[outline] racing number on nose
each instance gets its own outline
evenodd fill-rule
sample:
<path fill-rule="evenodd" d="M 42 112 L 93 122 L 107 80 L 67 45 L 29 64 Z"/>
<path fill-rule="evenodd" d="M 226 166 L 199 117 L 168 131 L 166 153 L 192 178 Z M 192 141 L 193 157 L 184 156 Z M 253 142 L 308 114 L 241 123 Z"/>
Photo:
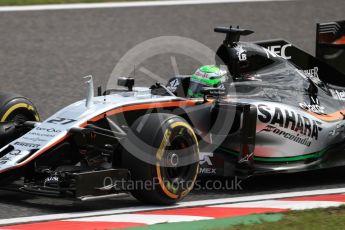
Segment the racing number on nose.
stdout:
<path fill-rule="evenodd" d="M 77 121 L 73 119 L 64 118 L 60 118 L 59 117 L 52 119 L 46 122 L 50 123 L 64 125 Z"/>

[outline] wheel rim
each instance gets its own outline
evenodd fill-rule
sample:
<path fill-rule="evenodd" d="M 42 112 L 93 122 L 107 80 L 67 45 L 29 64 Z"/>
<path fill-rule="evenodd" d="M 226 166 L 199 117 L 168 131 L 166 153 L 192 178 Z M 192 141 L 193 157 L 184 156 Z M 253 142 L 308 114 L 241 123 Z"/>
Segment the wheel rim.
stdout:
<path fill-rule="evenodd" d="M 195 179 L 195 175 L 198 167 L 198 161 L 192 164 L 185 165 L 181 164 L 182 159 L 188 154 L 190 154 L 191 149 L 193 149 L 193 154 L 196 154 L 193 144 L 195 144 L 193 138 L 189 136 L 181 135 L 175 135 L 170 141 L 170 146 L 167 146 L 163 155 L 162 161 L 164 166 L 160 167 L 161 174 L 164 184 L 169 191 L 170 192 L 177 195 L 182 194 L 190 190 Z"/>
<path fill-rule="evenodd" d="M 18 110 L 19 111 L 15 111 L 8 116 L 6 120 L 7 121 L 11 121 L 16 123 L 17 124 L 24 123 L 22 122 L 29 121 L 34 121 L 37 119 L 30 118 L 30 116 L 22 111 Z M 18 138 L 23 135 L 27 132 L 28 132 L 28 129 L 24 127 L 25 128 L 19 128 L 16 133 L 13 137 L 12 139 L 14 140 L 14 139 Z"/>
<path fill-rule="evenodd" d="M 10 121 L 14 121 L 15 123 L 19 123 L 24 122 L 30 120 L 27 116 L 21 113 L 16 113 L 18 114 L 13 114 L 15 115 L 8 117 L 10 118 L 6 120 Z"/>

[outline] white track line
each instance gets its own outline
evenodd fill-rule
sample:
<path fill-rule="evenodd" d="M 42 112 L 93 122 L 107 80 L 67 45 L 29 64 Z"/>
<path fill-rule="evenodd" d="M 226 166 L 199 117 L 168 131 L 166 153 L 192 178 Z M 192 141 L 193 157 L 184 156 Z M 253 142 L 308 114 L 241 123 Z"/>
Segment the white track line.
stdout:
<path fill-rule="evenodd" d="M 271 200 L 266 200 L 268 201 L 246 202 L 234 204 L 228 204 L 212 206 L 207 206 L 209 207 L 224 208 L 273 208 L 280 209 L 301 210 L 308 209 L 321 208 L 336 207 L 340 206 L 344 204 L 344 202 L 326 201 L 291 201 Z"/>
<path fill-rule="evenodd" d="M 5 219 L 0 220 L 0 225 L 6 225 L 24 223 L 36 222 L 67 219 L 88 217 L 97 216 L 120 214 L 133 213 L 143 211 L 163 210 L 170 209 L 192 207 L 203 206 L 220 205 L 228 203 L 236 203 L 267 200 L 287 198 L 309 196 L 321 195 L 336 194 L 341 194 L 345 193 L 345 188 L 334 188 L 336 189 L 313 190 L 309 191 L 280 193 L 273 194 L 257 195 L 228 198 L 217 199 L 198 201 L 182 202 L 176 205 L 172 206 L 163 207 L 159 206 L 142 206 L 125 208 L 121 208 L 112 210 L 100 211 L 87 212 L 71 213 L 55 214 L 36 216 L 24 217 Z"/>
<path fill-rule="evenodd" d="M 132 222 L 150 225 L 154 224 L 163 223 L 170 223 L 179 222 L 192 221 L 205 220 L 214 219 L 210 217 L 195 216 L 181 215 L 163 215 L 141 214 L 118 214 L 116 215 L 112 215 L 93 217 L 89 217 L 74 219 L 68 219 L 63 221 L 68 221 L 95 222 Z"/>
<path fill-rule="evenodd" d="M 166 6 L 194 5 L 209 4 L 234 3 L 255 2 L 264 2 L 287 1 L 294 1 L 292 0 L 187 0 L 183 1 L 179 0 L 169 0 L 165 1 L 156 1 L 124 2 L 102 3 L 87 3 L 65 4 L 57 4 L 41 5 L 19 6 L 6 6 L 0 7 L 0 12 L 6 12 L 29 11 L 33 11 L 56 10 L 66 10 L 87 9 L 92 9 L 113 8 L 117 8 L 140 7 Z"/>

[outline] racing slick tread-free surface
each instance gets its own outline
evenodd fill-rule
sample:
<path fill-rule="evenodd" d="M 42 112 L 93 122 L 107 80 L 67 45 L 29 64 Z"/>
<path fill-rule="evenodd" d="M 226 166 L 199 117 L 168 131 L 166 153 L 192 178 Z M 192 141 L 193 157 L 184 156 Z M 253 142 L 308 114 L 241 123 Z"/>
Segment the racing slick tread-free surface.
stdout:
<path fill-rule="evenodd" d="M 38 112 L 34 104 L 28 99 L 20 95 L 12 93 L 0 92 L 0 122 L 8 121 L 12 119 L 9 119 L 15 115 L 13 114 L 23 113 L 29 120 L 33 120 L 38 121 L 40 120 Z"/>
<path fill-rule="evenodd" d="M 157 204 L 172 204 L 180 200 L 187 195 L 192 188 L 199 170 L 199 163 L 198 158 L 199 152 L 197 139 L 193 131 L 184 119 L 175 115 L 159 113 L 147 114 L 137 119 L 132 126 L 125 144 L 126 151 L 124 158 L 124 165 L 129 168 L 132 181 L 136 186 L 131 192 L 133 196 L 144 203 Z M 181 149 L 175 150 L 176 152 L 180 151 L 186 154 L 179 163 L 183 163 L 183 159 L 192 159 L 189 163 L 181 166 L 185 171 L 181 175 L 177 175 L 176 178 L 169 177 L 166 171 L 168 167 L 159 164 L 165 160 L 170 149 L 167 151 L 169 144 L 178 137 L 180 142 L 184 142 L 185 146 Z M 186 186 L 182 186 L 178 189 L 170 188 L 169 181 L 173 183 L 174 180 L 179 180 L 190 183 Z M 152 186 L 148 188 L 140 186 L 148 182 L 152 182 Z M 138 157 L 138 153 L 142 155 Z M 186 151 L 183 149 L 189 149 Z"/>

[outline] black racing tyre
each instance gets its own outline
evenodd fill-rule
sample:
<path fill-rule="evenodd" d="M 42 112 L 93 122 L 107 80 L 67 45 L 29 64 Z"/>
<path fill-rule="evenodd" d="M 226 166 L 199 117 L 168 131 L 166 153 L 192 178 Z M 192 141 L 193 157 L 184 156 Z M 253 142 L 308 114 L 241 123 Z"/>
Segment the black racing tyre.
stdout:
<path fill-rule="evenodd" d="M 25 121 L 40 121 L 40 118 L 36 108 L 30 100 L 22 96 L 16 94 L 10 93 L 6 93 L 0 92 L 0 122 L 7 122 L 14 121 L 18 123 Z M 11 141 L 11 140 L 0 140 L 0 147 L 6 144 Z M 17 138 L 16 136 L 11 137 L 12 140 Z M 19 135 L 22 133 L 18 132 L 16 133 Z M 6 141 L 7 143 L 1 143 Z"/>
<path fill-rule="evenodd" d="M 135 198 L 145 203 L 164 205 L 173 204 L 185 197 L 193 187 L 199 171 L 199 150 L 197 138 L 193 130 L 187 122 L 182 118 L 175 115 L 160 113 L 147 114 L 137 119 L 133 124 L 124 145 L 125 149 L 124 164 L 130 171 L 131 175 L 131 187 L 129 189 Z"/>
<path fill-rule="evenodd" d="M 39 121 L 40 119 L 39 115 L 36 108 L 30 100 L 22 96 L 16 94 L 10 93 L 4 93 L 0 92 L 0 122 L 13 121 L 18 121 L 22 120 L 27 121 Z"/>

